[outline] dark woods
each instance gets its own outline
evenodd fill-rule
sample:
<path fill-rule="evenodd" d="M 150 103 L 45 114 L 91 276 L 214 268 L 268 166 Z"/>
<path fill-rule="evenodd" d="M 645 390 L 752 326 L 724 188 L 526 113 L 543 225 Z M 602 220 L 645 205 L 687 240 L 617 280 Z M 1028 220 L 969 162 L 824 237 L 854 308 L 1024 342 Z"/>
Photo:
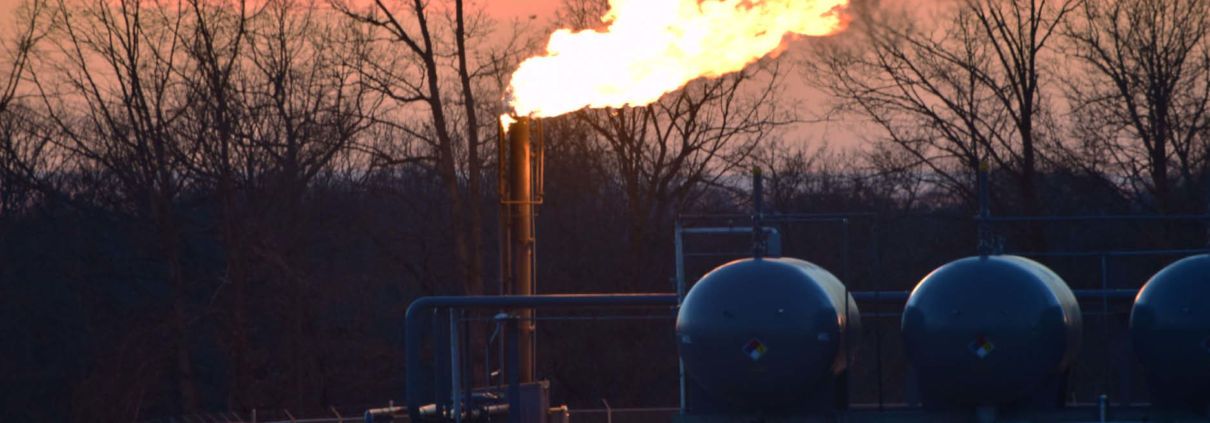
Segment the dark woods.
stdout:
<path fill-rule="evenodd" d="M 403 398 L 402 316 L 408 302 L 421 295 L 497 293 L 496 124 L 509 74 L 519 61 L 540 50 L 545 23 L 495 21 L 462 1 L 336 2 L 87 1 L 31 0 L 11 16 L 0 89 L 0 371 L 4 421 L 137 421 L 195 414 L 291 409 L 295 415 L 328 415 L 332 405 L 351 412 Z M 721 79 L 696 81 L 649 107 L 579 112 L 547 121 L 546 202 L 538 211 L 538 264 L 540 292 L 669 291 L 672 272 L 672 227 L 677 214 L 745 211 L 748 167 L 766 168 L 768 207 L 781 212 L 873 211 L 883 216 L 866 239 L 853 241 L 854 257 L 878 256 L 883 272 L 853 270 L 850 280 L 859 289 L 907 289 L 930 268 L 974 250 L 972 168 L 990 162 L 995 214 L 1201 213 L 1210 163 L 1210 58 L 1205 1 L 1065 1 L 967 0 L 929 27 L 865 1 L 850 33 Z M 540 371 L 555 383 L 557 399 L 574 407 L 668 405 L 676 403 L 675 353 L 664 323 L 550 323 L 540 330 Z M 1104 227 L 1009 227 L 1003 233 L 1007 249 L 1188 247 L 1205 243 L 1199 226 L 1132 227 L 1109 235 Z M 835 115 L 870 122 L 869 140 L 853 148 L 802 146 L 794 134 L 809 117 L 785 92 L 804 79 L 833 96 Z M 793 234 L 786 251 L 837 269 L 842 265 L 835 230 L 810 227 Z M 604 4 L 596 0 L 566 0 L 557 20 L 578 27 L 592 27 Z M 701 262 L 694 277 L 719 262 Z"/>

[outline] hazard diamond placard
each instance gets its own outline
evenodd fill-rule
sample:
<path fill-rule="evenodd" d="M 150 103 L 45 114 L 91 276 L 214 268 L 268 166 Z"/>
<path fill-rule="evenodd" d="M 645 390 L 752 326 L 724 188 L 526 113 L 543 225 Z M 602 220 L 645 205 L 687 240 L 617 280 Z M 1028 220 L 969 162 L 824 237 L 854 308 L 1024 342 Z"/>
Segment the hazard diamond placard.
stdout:
<path fill-rule="evenodd" d="M 757 339 L 753 339 L 743 346 L 742 352 L 754 361 L 760 359 L 767 351 L 766 346 Z"/>
<path fill-rule="evenodd" d="M 988 356 L 994 349 L 994 345 L 984 337 L 980 336 L 968 346 L 969 350 L 979 358 L 982 359 Z"/>

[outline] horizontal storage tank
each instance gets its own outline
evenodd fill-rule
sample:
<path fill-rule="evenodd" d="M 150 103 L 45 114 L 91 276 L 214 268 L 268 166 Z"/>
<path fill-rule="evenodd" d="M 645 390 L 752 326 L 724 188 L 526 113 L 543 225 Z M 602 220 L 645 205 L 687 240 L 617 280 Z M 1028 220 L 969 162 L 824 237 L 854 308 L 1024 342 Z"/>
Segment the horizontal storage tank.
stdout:
<path fill-rule="evenodd" d="M 1208 412 L 1210 405 L 1210 255 L 1197 255 L 1180 260 L 1166 267 L 1152 277 L 1143 287 L 1136 298 L 1130 318 L 1130 325 L 1137 355 L 1144 365 L 1152 395 L 1152 403 L 1165 406 L 1191 406 L 1195 412 Z"/>
<path fill-rule="evenodd" d="M 1018 256 L 987 256 L 961 259 L 942 266 L 925 277 L 911 293 L 903 314 L 902 329 L 907 357 L 917 371 L 921 396 L 926 408 L 943 408 L 961 406 L 1005 406 L 1045 397 L 1051 405 L 1062 402 L 1062 374 L 1077 352 L 1081 340 L 1082 320 L 1078 303 L 1071 290 L 1061 278 L 1042 264 Z"/>
<path fill-rule="evenodd" d="M 775 411 L 779 409 L 800 408 L 809 396 L 828 389 L 853 358 L 852 343 L 859 331 L 860 319 L 856 304 L 837 278 L 822 268 L 806 261 L 790 258 L 766 258 L 733 261 L 714 269 L 695 284 L 685 298 L 678 314 L 676 328 L 679 351 L 688 377 L 714 399 L 726 403 L 732 411 Z"/>

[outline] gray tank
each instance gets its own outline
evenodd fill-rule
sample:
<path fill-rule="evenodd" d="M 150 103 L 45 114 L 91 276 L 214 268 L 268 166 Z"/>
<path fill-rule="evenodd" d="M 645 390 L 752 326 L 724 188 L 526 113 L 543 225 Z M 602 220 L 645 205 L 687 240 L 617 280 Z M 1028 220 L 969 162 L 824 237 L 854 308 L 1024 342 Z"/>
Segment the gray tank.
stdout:
<path fill-rule="evenodd" d="M 739 259 L 718 267 L 703 277 L 685 297 L 677 318 L 676 329 L 679 348 L 687 376 L 713 398 L 726 403 L 733 410 L 760 410 L 767 411 L 800 406 L 808 396 L 829 388 L 853 358 L 852 344 L 860 328 L 860 316 L 856 305 L 837 278 L 822 268 L 806 261 L 790 258 Z"/>
<path fill-rule="evenodd" d="M 1142 360 L 1152 392 L 1152 403 L 1166 406 L 1192 406 L 1195 411 L 1205 412 L 1210 404 L 1210 255 L 1197 255 L 1180 260 L 1159 271 L 1143 287 L 1136 298 L 1130 318 L 1130 326 L 1137 356 Z"/>
<path fill-rule="evenodd" d="M 1018 256 L 987 256 L 961 259 L 942 266 L 925 277 L 911 293 L 903 313 L 902 328 L 906 354 L 917 372 L 922 399 L 926 407 L 941 408 L 960 406 L 998 406 L 1022 403 L 1041 396 L 1058 403 L 1062 397 L 1062 374 L 1078 350 L 1081 338 L 1082 320 L 1078 303 L 1071 290 L 1060 277 L 1042 264 Z"/>

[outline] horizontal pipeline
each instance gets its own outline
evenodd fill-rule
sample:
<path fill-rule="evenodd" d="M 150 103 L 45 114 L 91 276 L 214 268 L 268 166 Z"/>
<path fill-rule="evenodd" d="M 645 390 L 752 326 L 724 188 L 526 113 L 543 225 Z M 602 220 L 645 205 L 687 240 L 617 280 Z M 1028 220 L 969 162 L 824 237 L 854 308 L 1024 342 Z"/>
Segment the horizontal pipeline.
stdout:
<path fill-rule="evenodd" d="M 1072 292 L 1078 300 L 1125 299 L 1134 299 L 1138 292 L 1138 289 L 1109 289 L 1105 290 L 1097 289 L 1077 289 Z M 907 291 L 852 291 L 851 293 L 855 301 L 864 302 L 899 303 L 905 302 L 911 293 Z"/>
<path fill-rule="evenodd" d="M 981 220 L 992 222 L 1048 221 L 1059 222 L 1084 221 L 1176 221 L 1184 220 L 1189 221 L 1203 220 L 1204 221 L 1210 221 L 1210 214 L 1182 214 L 1178 215 L 1095 215 L 1073 216 L 1001 216 L 975 217 L 976 221 Z"/>

